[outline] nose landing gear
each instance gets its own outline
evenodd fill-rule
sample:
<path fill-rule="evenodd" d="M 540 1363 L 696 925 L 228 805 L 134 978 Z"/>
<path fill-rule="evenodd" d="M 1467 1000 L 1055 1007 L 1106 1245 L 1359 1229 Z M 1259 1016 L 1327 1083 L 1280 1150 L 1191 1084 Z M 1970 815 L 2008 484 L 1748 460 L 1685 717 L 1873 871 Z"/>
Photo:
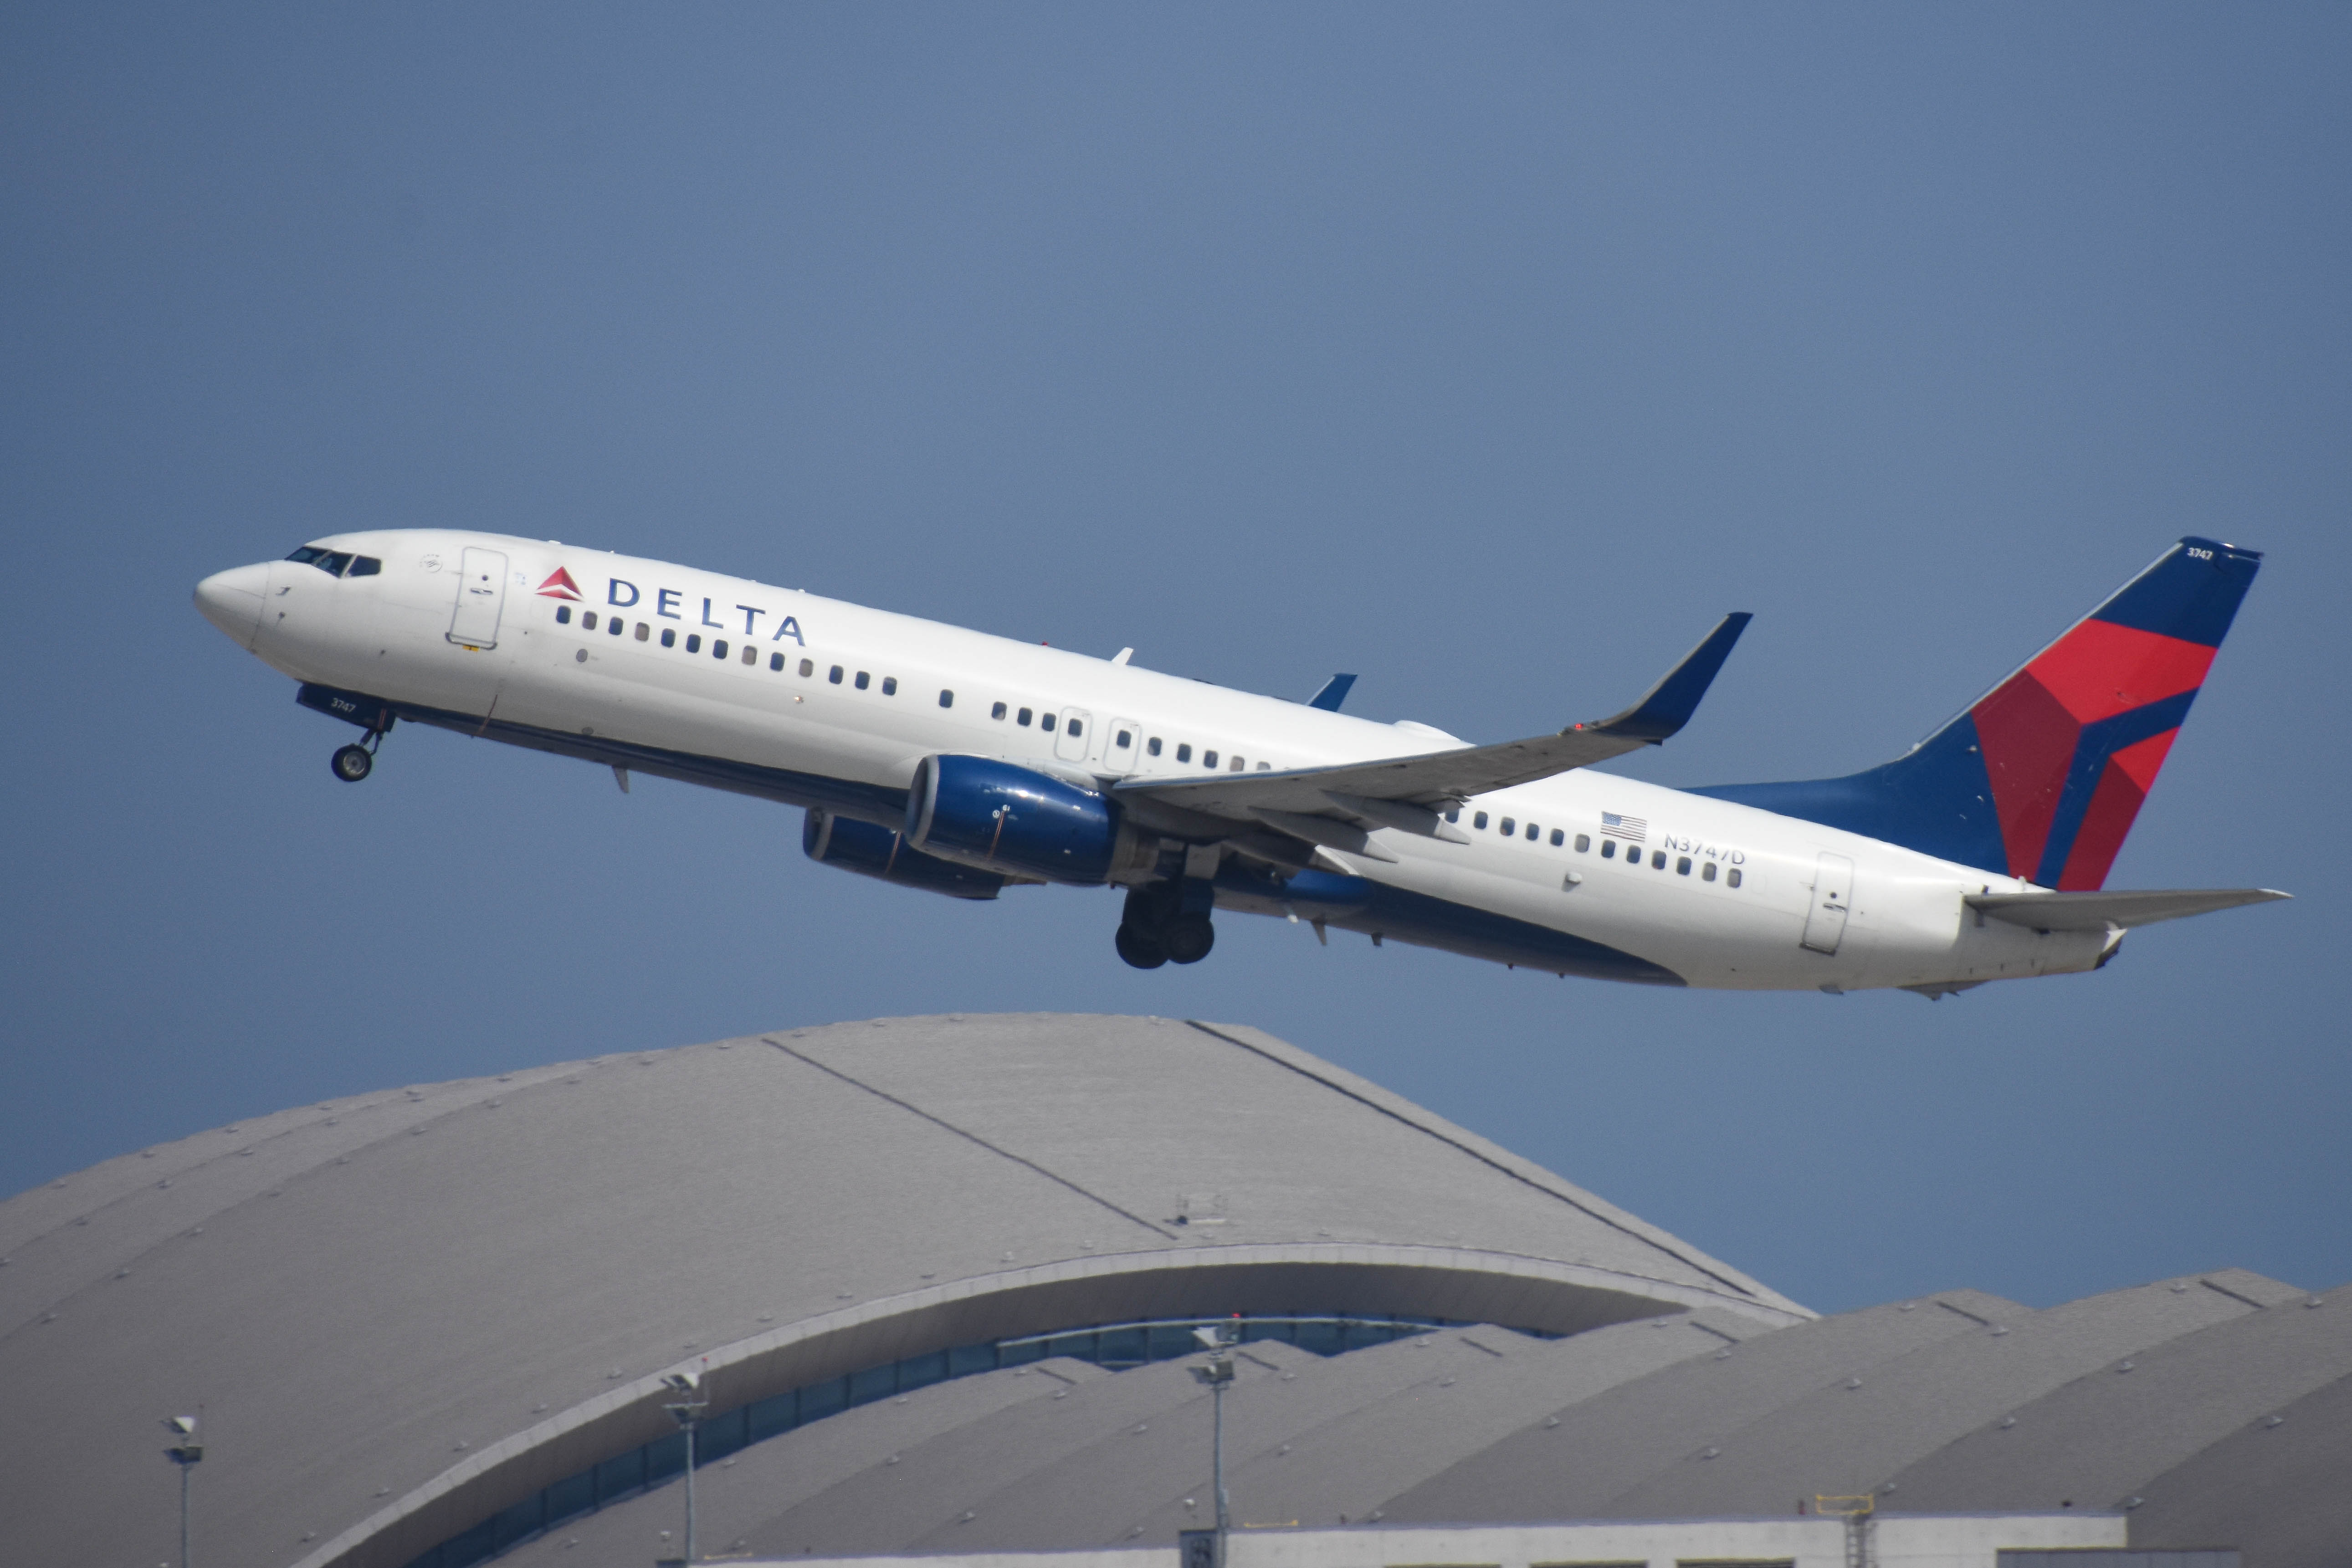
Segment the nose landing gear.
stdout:
<path fill-rule="evenodd" d="M 335 750 L 331 759 L 331 770 L 338 779 L 347 783 L 356 783 L 367 778 L 372 771 L 374 750 L 381 744 L 384 731 L 369 730 L 361 742 L 348 743 Z"/>
<path fill-rule="evenodd" d="M 1171 962 L 1186 965 L 1199 962 L 1212 952 L 1215 938 L 1210 912 L 1213 906 L 1213 884 L 1199 878 L 1154 883 L 1129 890 L 1114 942 L 1119 956 L 1132 967 L 1149 970 Z"/>

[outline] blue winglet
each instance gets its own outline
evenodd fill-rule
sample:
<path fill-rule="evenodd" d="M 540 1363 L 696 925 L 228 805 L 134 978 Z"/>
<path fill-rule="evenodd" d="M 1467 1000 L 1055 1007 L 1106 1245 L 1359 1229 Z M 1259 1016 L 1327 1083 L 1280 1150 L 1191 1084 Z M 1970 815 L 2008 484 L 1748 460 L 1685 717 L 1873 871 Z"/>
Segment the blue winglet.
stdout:
<path fill-rule="evenodd" d="M 1334 674 L 1307 702 L 1308 706 L 1328 711 L 1338 712 L 1358 677 L 1353 674 Z"/>
<path fill-rule="evenodd" d="M 1673 736 L 1688 721 L 1752 616 L 1747 612 L 1735 612 L 1726 616 L 1706 638 L 1633 707 L 1591 727 L 1610 734 L 1656 743 Z"/>

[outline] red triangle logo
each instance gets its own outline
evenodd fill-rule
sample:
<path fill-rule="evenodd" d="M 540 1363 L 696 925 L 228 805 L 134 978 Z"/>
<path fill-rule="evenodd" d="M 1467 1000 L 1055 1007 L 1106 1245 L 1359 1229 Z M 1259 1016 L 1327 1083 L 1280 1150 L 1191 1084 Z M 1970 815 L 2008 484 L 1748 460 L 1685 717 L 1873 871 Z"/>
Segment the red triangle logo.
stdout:
<path fill-rule="evenodd" d="M 560 566 L 536 589 L 537 595 L 575 601 L 583 599 L 577 584 L 566 569 Z"/>

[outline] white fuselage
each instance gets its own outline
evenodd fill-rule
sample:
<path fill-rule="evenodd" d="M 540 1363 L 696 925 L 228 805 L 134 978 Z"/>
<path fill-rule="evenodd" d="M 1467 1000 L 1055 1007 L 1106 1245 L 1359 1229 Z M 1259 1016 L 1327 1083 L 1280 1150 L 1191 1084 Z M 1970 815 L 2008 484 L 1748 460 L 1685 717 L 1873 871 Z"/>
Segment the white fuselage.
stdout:
<path fill-rule="evenodd" d="M 888 826 L 922 758 L 953 752 L 1031 763 L 1065 777 L 1199 777 L 1206 768 L 1279 771 L 1435 751 L 1462 743 L 1423 726 L 1375 722 L 1077 654 L 664 563 L 511 537 L 441 530 L 337 534 L 321 545 L 381 559 L 380 574 L 341 578 L 292 561 L 241 569 L 207 584 L 205 612 L 274 668 L 299 680 L 496 725 L 836 782 L 849 792 L 829 807 Z M 1485 795 L 1459 812 L 1465 845 L 1384 827 L 1370 839 L 1392 860 L 1327 848 L 1320 853 L 1361 879 L 1455 909 L 1568 934 L 1657 966 L 1692 986 L 1744 989 L 1933 987 L 2095 968 L 2113 934 L 2033 931 L 1973 916 L 1964 894 L 2026 890 L 2029 885 L 1802 820 L 1584 769 Z M 540 591 L 564 571 L 578 586 L 576 602 Z M 1226 898 L 1219 903 L 1277 913 L 1264 899 Z M 1484 952 L 1474 935 L 1437 945 Z M 1331 923 L 1378 931 L 1373 918 Z"/>

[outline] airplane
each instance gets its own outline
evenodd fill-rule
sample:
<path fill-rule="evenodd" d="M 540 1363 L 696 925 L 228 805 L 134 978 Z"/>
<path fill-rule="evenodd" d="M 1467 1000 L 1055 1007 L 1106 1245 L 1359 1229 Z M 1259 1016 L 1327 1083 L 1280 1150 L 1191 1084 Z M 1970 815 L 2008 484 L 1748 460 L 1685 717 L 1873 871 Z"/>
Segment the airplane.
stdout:
<path fill-rule="evenodd" d="M 804 853 L 820 864 L 961 900 L 993 900 L 1006 886 L 1048 884 L 1122 889 L 1115 951 L 1137 969 L 1198 963 L 1213 950 L 1216 911 L 1251 913 L 1450 952 L 1530 971 L 1667 986 L 1828 992 L 1897 987 L 1935 999 L 1996 980 L 2098 970 L 2137 925 L 2289 897 L 2273 889 L 2105 890 L 2104 882 L 2262 560 L 2258 552 L 2187 537 L 1966 710 L 1893 763 L 1842 778 L 1675 790 L 1594 769 L 1682 731 L 1751 617 L 1732 613 L 1636 702 L 1610 717 L 1485 746 L 1414 721 L 1377 722 L 1339 712 L 1353 676 L 1337 676 L 1304 705 L 1099 658 L 648 559 L 478 531 L 409 530 L 340 533 L 203 580 L 194 599 L 215 627 L 298 684 L 297 701 L 362 731 L 331 758 L 337 779 L 363 781 L 384 738 L 401 720 L 608 766 L 625 793 L 634 773 L 682 781 L 803 807 Z"/>

